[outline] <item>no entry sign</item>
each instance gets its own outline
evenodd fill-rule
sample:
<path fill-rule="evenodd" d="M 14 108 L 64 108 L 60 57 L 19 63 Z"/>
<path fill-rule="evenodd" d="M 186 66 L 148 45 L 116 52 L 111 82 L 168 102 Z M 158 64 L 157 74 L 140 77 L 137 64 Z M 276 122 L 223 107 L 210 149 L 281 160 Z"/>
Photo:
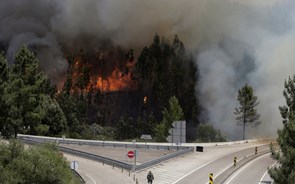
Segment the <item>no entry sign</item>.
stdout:
<path fill-rule="evenodd" d="M 129 151 L 127 154 L 127 155 L 129 158 L 133 158 L 134 156 L 134 152 L 133 151 Z"/>

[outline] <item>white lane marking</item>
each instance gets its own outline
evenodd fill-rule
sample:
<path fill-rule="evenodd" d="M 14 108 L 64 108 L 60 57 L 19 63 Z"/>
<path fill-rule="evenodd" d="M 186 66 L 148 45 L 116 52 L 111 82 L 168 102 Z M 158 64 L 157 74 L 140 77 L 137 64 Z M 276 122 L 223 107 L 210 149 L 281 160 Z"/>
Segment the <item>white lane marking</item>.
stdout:
<path fill-rule="evenodd" d="M 248 163 L 244 166 L 243 165 L 242 169 L 238 170 L 238 172 L 237 172 L 233 175 L 231 176 L 230 180 L 227 180 L 229 181 L 224 184 L 229 184 L 236 176 L 249 166 L 253 163 L 260 159 L 264 157 L 269 156 L 269 154 L 265 154 L 265 155 L 260 156 L 257 158 L 256 158 Z"/>
<path fill-rule="evenodd" d="M 85 175 L 90 178 L 94 184 L 97 184 L 94 179 L 87 174 Z"/>
<path fill-rule="evenodd" d="M 181 177 L 179 179 L 172 183 L 173 184 L 175 184 L 184 178 L 196 171 L 203 167 L 204 167 L 209 164 L 225 156 L 220 156 L 222 157 L 219 157 L 201 166 L 195 169 Z"/>
<path fill-rule="evenodd" d="M 268 172 L 268 169 L 263 175 L 259 181 L 259 183 L 257 184 L 261 184 L 261 182 L 265 176 Z M 269 167 L 271 168 L 276 164 L 278 163 L 276 162 Z"/>
<path fill-rule="evenodd" d="M 213 177 L 216 178 L 224 172 L 231 167 L 232 167 L 233 164 L 229 164 L 227 167 Z M 254 155 L 254 153 L 251 153 L 251 154 L 244 156 L 244 157 L 237 160 L 237 163 L 246 158 L 252 155 Z M 263 149 L 265 150 L 261 150 L 264 151 L 269 149 Z"/>
<path fill-rule="evenodd" d="M 199 167 L 184 175 L 178 179 L 174 182 L 171 184 L 175 184 L 180 181 L 184 178 L 196 171 L 202 168 L 203 167 L 204 167 L 209 164 L 216 161 L 217 160 L 227 156 L 228 155 L 225 155 L 221 156 L 203 165 Z M 253 154 L 253 153 L 246 156 L 247 157 Z M 220 173 L 224 172 L 224 169 L 223 171 Z M 240 158 L 238 161 L 241 160 Z M 218 174 L 219 176 L 220 174 L 221 173 Z M 232 154 L 234 153 L 229 153 Z"/>

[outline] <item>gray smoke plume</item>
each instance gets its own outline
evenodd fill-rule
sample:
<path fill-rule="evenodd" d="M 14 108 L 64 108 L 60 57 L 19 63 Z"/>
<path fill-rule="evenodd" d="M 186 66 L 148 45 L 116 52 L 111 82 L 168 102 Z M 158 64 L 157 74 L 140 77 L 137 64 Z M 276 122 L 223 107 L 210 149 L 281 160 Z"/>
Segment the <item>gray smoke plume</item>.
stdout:
<path fill-rule="evenodd" d="M 57 84 L 67 69 L 67 64 L 64 53 L 69 52 L 82 46 L 88 49 L 98 50 L 106 41 L 127 49 L 134 48 L 139 52 L 143 46 L 148 45 L 155 32 L 171 40 L 176 33 L 182 39 L 188 49 L 192 51 L 197 50 L 196 59 L 200 72 L 200 82 L 196 88 L 196 94 L 201 101 L 207 111 L 206 116 L 207 120 L 227 135 L 229 139 L 239 139 L 243 128 L 236 126 L 233 110 L 237 105 L 237 92 L 246 82 L 252 86 L 260 102 L 258 110 L 261 115 L 261 126 L 254 128 L 249 128 L 246 133 L 246 137 L 259 137 L 275 135 L 277 128 L 281 127 L 281 121 L 278 106 L 284 104 L 282 93 L 284 79 L 293 74 L 295 62 L 291 62 L 295 55 L 294 7 L 295 3 L 291 0 L 181 0 L 156 0 L 152 1 L 126 0 L 41 0 L 0 0 L 0 47 L 5 49 L 10 62 L 13 62 L 13 55 L 22 45 L 26 45 L 37 53 L 42 67 Z"/>

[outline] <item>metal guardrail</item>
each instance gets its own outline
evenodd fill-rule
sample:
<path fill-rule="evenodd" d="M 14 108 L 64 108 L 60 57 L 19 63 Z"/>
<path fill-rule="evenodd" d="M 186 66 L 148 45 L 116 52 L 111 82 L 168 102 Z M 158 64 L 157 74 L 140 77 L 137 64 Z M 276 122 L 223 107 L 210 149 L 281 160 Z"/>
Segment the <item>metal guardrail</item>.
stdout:
<path fill-rule="evenodd" d="M 151 144 L 150 144 L 139 142 L 134 143 L 122 142 L 105 141 L 87 140 L 72 139 L 62 138 L 49 137 L 39 136 L 34 136 L 28 135 L 18 134 L 18 138 L 23 139 L 23 138 L 45 142 L 57 142 L 61 144 L 67 144 L 86 145 L 98 146 L 107 147 L 112 147 L 131 148 L 144 148 L 148 149 L 165 150 L 185 150 L 192 146 L 171 145 L 156 144 L 155 143 Z"/>
<path fill-rule="evenodd" d="M 85 158 L 97 161 L 106 164 L 129 170 L 137 171 L 140 170 L 147 168 L 164 161 L 189 153 L 194 151 L 194 147 L 182 147 L 182 149 L 177 151 L 177 152 L 166 155 L 151 161 L 144 163 L 135 166 L 124 162 L 119 161 L 105 157 L 73 149 L 65 147 L 58 145 L 59 149 L 64 152 L 79 156 Z M 24 142 L 30 144 L 34 144 L 51 143 L 56 142 L 57 139 L 51 138 L 39 138 L 35 136 L 34 137 L 28 136 L 20 136 L 18 138 L 20 139 Z M 63 140 L 58 140 L 59 143 L 63 143 L 64 144 Z M 79 141 L 70 141 L 72 142 L 79 143 Z M 175 150 L 180 148 L 175 146 Z M 138 148 L 147 148 L 145 147 L 135 147 Z"/>
<path fill-rule="evenodd" d="M 58 146 L 60 151 L 71 154 L 88 159 L 94 160 L 102 163 L 118 167 L 125 169 L 130 170 L 133 168 L 133 165 L 119 161 L 93 154 L 77 150 L 69 148 L 64 147 L 62 146 Z M 21 138 L 21 139 L 24 143 L 31 144 L 43 144 L 44 142 L 37 140 L 32 140 L 24 138 Z"/>

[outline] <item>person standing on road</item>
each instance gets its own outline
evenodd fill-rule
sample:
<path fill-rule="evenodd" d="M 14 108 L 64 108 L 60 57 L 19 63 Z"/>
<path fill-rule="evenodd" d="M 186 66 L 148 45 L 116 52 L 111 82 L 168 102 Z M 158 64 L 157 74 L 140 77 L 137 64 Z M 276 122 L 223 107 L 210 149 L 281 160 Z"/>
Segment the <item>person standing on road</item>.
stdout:
<path fill-rule="evenodd" d="M 147 176 L 148 184 L 152 184 L 154 179 L 154 177 L 151 171 L 150 170 Z"/>

